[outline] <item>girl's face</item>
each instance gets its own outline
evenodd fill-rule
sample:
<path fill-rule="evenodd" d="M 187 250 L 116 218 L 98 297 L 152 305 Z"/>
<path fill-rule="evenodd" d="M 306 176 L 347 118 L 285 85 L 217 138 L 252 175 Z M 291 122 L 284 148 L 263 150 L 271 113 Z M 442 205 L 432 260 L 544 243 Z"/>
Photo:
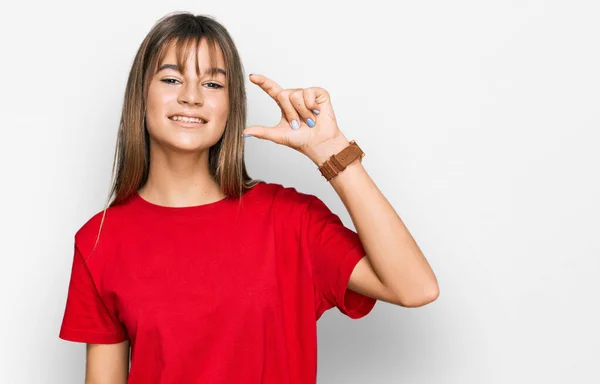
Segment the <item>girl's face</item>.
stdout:
<path fill-rule="evenodd" d="M 176 52 L 174 44 L 169 47 L 163 62 L 159 63 L 157 72 L 152 76 L 148 89 L 146 117 L 146 125 L 151 139 L 162 146 L 168 147 L 173 150 L 195 152 L 206 149 L 217 143 L 224 131 L 227 120 L 229 103 L 224 61 L 220 47 L 216 43 L 217 69 L 206 68 L 210 63 L 207 43 L 203 39 L 197 51 L 198 62 L 200 69 L 200 75 L 196 76 L 195 59 L 193 52 L 185 64 L 185 69 L 177 67 Z M 185 116 L 199 118 L 203 121 L 183 121 Z"/>

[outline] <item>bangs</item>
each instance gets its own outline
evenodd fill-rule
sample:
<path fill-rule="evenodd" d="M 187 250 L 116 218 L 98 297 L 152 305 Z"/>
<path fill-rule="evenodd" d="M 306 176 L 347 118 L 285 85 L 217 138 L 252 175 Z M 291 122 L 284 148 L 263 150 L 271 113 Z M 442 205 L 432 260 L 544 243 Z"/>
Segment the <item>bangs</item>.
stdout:
<path fill-rule="evenodd" d="M 156 58 L 154 68 L 154 74 L 162 64 L 168 50 L 175 43 L 176 59 L 176 63 L 183 75 L 185 75 L 186 68 L 185 64 L 191 55 L 195 56 L 194 57 L 196 75 L 200 77 L 200 70 L 197 52 L 200 46 L 200 43 L 203 38 L 208 45 L 209 57 L 209 63 L 205 68 L 217 68 L 216 46 L 217 42 L 210 36 L 205 35 L 203 36 L 194 36 L 176 37 L 162 45 Z"/>

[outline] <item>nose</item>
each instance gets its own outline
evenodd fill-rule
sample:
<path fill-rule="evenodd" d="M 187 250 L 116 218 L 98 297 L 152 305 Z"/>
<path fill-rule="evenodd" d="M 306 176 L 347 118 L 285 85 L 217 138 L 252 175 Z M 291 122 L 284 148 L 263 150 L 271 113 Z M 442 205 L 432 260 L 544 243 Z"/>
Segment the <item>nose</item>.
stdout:
<path fill-rule="evenodd" d="M 178 98 L 179 103 L 188 105 L 197 106 L 203 106 L 203 97 L 202 92 L 198 90 L 196 86 L 188 83 L 188 84 L 181 88 L 181 91 Z"/>

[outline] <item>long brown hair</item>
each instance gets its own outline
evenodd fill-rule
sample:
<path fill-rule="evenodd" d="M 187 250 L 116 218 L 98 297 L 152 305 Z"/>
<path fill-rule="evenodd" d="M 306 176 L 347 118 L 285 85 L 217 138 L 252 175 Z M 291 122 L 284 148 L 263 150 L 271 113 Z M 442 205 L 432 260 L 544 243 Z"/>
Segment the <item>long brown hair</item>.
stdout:
<path fill-rule="evenodd" d="M 194 54 L 202 39 L 206 38 L 210 52 L 211 68 L 216 67 L 215 44 L 220 47 L 224 58 L 229 99 L 229 110 L 225 130 L 219 141 L 209 149 L 209 171 L 228 198 L 238 197 L 261 180 L 252 180 L 247 172 L 244 160 L 244 142 L 241 133 L 245 127 L 247 114 L 247 105 L 243 67 L 236 47 L 226 28 L 208 15 L 194 15 L 188 12 L 175 12 L 167 15 L 157 21 L 140 45 L 131 68 L 126 87 L 112 170 L 112 185 L 104 211 L 108 208 L 123 202 L 136 193 L 147 182 L 150 160 L 149 137 L 145 122 L 146 102 L 149 82 L 165 55 L 170 44 L 176 44 L 177 61 L 180 68 L 186 68 L 183 64 L 190 54 Z M 196 71 L 199 71 L 196 56 Z"/>

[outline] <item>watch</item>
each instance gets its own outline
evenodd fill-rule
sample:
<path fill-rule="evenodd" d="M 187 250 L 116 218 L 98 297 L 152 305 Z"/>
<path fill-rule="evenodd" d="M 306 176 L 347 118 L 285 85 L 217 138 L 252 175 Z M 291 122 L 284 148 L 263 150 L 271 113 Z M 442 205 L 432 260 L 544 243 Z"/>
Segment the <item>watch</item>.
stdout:
<path fill-rule="evenodd" d="M 349 164 L 358 159 L 360 160 L 366 155 L 364 153 L 354 140 L 350 141 L 348 146 L 338 153 L 333 155 L 318 168 L 323 176 L 329 181 L 339 173 L 345 169 Z"/>

